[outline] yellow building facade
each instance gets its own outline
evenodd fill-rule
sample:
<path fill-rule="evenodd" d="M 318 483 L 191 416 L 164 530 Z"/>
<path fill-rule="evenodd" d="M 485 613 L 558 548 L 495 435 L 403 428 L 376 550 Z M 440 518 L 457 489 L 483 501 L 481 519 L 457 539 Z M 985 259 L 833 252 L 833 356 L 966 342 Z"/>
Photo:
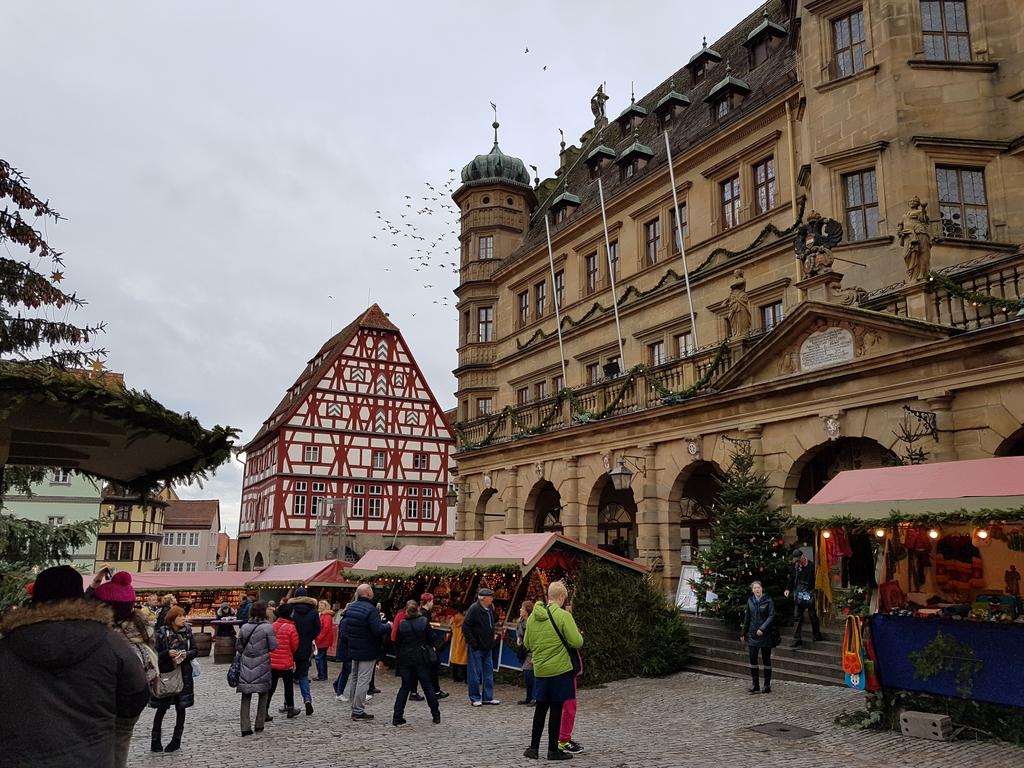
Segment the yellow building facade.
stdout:
<path fill-rule="evenodd" d="M 96 553 L 96 569 L 106 566 L 137 573 L 157 570 L 160 562 L 160 547 L 164 537 L 164 511 L 169 502 L 179 500 L 171 486 L 166 486 L 153 498 L 142 499 L 137 495 L 128 494 L 114 486 L 106 486 L 100 508 L 101 526 L 97 536 Z"/>
<path fill-rule="evenodd" d="M 1015 0 L 936 2 L 907 0 L 771 0 L 716 42 L 706 45 L 652 92 L 616 111 L 601 89 L 590 100 L 595 124 L 576 146 L 563 147 L 557 176 L 535 185 L 521 162 L 495 147 L 466 166 L 454 198 L 462 214 L 458 366 L 458 537 L 472 539 L 500 532 L 552 530 L 648 561 L 671 591 L 695 550 L 708 542 L 712 500 L 736 446 L 750 446 L 780 505 L 806 501 L 841 469 L 884 465 L 917 454 L 931 462 L 1024 452 L 1024 325 L 1017 316 L 1024 280 L 1024 16 Z M 615 490 L 614 471 L 629 474 L 626 490 Z"/>

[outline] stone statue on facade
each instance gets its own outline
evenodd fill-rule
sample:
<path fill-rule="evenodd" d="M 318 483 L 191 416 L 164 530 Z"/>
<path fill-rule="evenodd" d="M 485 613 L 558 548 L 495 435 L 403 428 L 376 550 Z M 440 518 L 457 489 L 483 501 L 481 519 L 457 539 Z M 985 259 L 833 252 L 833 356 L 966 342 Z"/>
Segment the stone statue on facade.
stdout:
<path fill-rule="evenodd" d="M 730 294 L 726 301 L 726 319 L 730 337 L 741 337 L 747 335 L 751 328 L 752 317 L 749 297 L 745 289 L 746 283 L 743 271 L 738 269 L 733 273 L 733 281 L 730 285 Z"/>
<path fill-rule="evenodd" d="M 831 272 L 834 259 L 832 249 L 841 241 L 843 234 L 843 226 L 837 221 L 824 217 L 813 211 L 809 215 L 806 222 L 799 227 L 795 243 L 795 252 L 802 265 L 803 280 L 813 276 Z"/>
<path fill-rule="evenodd" d="M 900 220 L 897 231 L 900 246 L 905 248 L 904 257 L 908 279 L 912 282 L 926 281 L 930 266 L 930 235 L 928 228 L 930 221 L 927 212 L 927 203 L 923 203 L 918 196 L 914 196 L 909 202 L 907 211 Z"/>
<path fill-rule="evenodd" d="M 609 98 L 605 93 L 603 84 L 600 84 L 591 100 L 591 109 L 594 116 L 594 124 L 597 126 L 607 123 L 606 110 L 605 105 Z"/>

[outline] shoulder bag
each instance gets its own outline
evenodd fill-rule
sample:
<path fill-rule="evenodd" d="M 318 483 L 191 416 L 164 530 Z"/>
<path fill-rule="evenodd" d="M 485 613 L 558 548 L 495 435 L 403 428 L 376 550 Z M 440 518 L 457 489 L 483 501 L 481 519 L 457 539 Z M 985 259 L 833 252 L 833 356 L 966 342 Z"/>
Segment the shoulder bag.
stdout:
<path fill-rule="evenodd" d="M 226 675 L 228 685 L 233 688 L 237 687 L 240 677 L 242 657 L 248 644 L 259 627 L 259 624 L 255 624 L 253 629 L 243 643 L 240 651 L 236 652 Z"/>
<path fill-rule="evenodd" d="M 549 605 L 544 605 L 547 612 L 553 628 L 555 632 L 569 656 L 572 666 L 572 671 L 573 677 L 579 676 L 582 666 L 582 661 L 578 650 L 571 648 L 568 644 L 554 619 Z"/>
<path fill-rule="evenodd" d="M 183 689 L 183 679 L 180 665 L 175 664 L 174 668 L 168 672 L 160 672 L 150 683 L 150 689 L 153 697 L 158 699 L 170 697 L 180 693 Z M 161 637 L 161 642 L 166 646 L 166 631 Z"/>

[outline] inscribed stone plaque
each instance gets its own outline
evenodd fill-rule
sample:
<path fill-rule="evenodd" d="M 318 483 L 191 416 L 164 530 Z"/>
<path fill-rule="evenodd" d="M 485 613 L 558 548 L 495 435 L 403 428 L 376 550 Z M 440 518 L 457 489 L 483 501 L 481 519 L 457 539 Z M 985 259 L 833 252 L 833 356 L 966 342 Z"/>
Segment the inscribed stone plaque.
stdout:
<path fill-rule="evenodd" d="M 812 333 L 801 345 L 799 353 L 801 371 L 806 371 L 836 365 L 853 360 L 855 355 L 853 334 L 849 331 L 838 327 L 831 327 L 823 331 Z"/>

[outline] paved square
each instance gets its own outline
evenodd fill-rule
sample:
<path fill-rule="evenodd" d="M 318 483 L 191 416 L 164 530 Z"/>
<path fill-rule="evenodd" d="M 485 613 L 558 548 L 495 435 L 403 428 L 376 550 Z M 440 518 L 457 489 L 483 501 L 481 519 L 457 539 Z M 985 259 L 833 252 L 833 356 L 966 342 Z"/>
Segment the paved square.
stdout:
<path fill-rule="evenodd" d="M 1000 743 L 982 742 L 945 743 L 908 739 L 894 733 L 864 732 L 833 725 L 833 716 L 843 709 L 855 708 L 861 695 L 850 690 L 794 683 L 778 683 L 770 696 L 748 696 L 745 681 L 683 672 L 665 679 L 620 681 L 602 689 L 581 691 L 575 738 L 587 748 L 576 764 L 601 768 L 675 768 L 679 766 L 785 766 L 789 768 L 887 768 L 891 766 L 923 768 L 1004 768 L 1024 764 L 1024 750 Z M 277 714 L 264 733 L 241 739 L 238 720 L 239 696 L 225 684 L 226 665 L 214 666 L 210 658 L 202 659 L 204 673 L 196 682 L 196 706 L 189 709 L 182 749 L 176 756 L 149 753 L 149 733 L 153 710 L 146 709 L 135 731 L 130 762 L 132 766 L 186 765 L 204 768 L 245 765 L 314 768 L 343 765 L 364 768 L 417 765 L 453 768 L 522 766 L 531 762 L 521 756 L 528 742 L 532 709 L 515 705 L 522 689 L 498 686 L 496 694 L 504 703 L 498 707 L 470 708 L 464 686 L 441 680 L 452 696 L 442 702 L 442 725 L 432 725 L 425 702 L 410 702 L 405 714 L 409 724 L 398 729 L 389 724 L 398 679 L 378 672 L 377 685 L 383 689 L 367 709 L 376 715 L 374 722 L 351 722 L 349 706 L 335 700 L 329 683 L 313 683 L 315 714 L 288 720 Z M 783 739 L 751 731 L 752 725 L 779 722 L 819 732 L 801 740 Z M 274 709 L 283 702 L 278 691 Z"/>

